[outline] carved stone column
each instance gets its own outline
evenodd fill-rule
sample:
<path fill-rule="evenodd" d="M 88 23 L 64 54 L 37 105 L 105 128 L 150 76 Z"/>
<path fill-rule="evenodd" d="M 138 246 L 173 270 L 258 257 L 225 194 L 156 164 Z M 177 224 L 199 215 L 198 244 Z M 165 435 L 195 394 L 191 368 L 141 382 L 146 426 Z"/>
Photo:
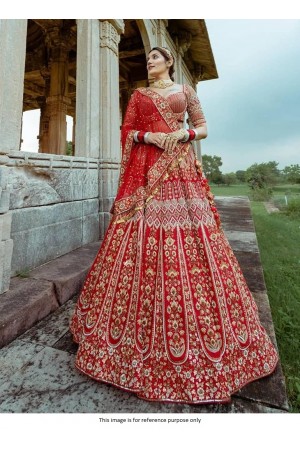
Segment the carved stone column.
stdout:
<path fill-rule="evenodd" d="M 50 74 L 49 70 L 45 69 L 41 71 L 43 77 L 45 81 L 45 96 L 42 101 L 40 105 L 40 116 L 39 137 L 38 135 L 39 143 L 39 152 L 44 153 L 48 153 L 49 145 L 49 121 L 50 117 L 49 106 L 46 101 L 50 94 Z"/>
<path fill-rule="evenodd" d="M 179 83 L 184 83 L 185 81 L 183 71 L 183 66 L 184 64 L 183 59 L 186 53 L 191 45 L 192 41 L 192 35 L 188 31 L 180 30 L 179 30 L 176 37 L 177 48 L 176 69 L 177 74 L 176 81 Z"/>
<path fill-rule="evenodd" d="M 163 46 L 163 47 L 167 45 L 167 41 L 166 36 L 167 31 L 166 29 L 168 25 L 168 19 L 158 19 L 157 22 L 157 45 L 159 46 Z"/>
<path fill-rule="evenodd" d="M 76 156 L 82 156 L 100 158 L 100 118 L 101 114 L 100 109 L 101 104 L 100 97 L 100 81 L 102 70 L 100 70 L 100 23 L 98 19 L 77 19 L 77 61 L 76 68 L 77 72 L 76 77 L 76 115 L 75 138 L 76 139 L 75 152 Z"/>
<path fill-rule="evenodd" d="M 56 46 L 52 48 L 51 57 L 50 80 L 50 94 L 46 101 L 49 108 L 49 126 L 48 153 L 61 154 L 65 154 L 66 146 L 66 133 L 67 129 L 66 118 L 68 107 L 71 103 L 71 100 L 67 97 L 68 93 L 68 49 L 65 42 L 61 39 L 58 38 L 56 42 L 52 45 Z M 54 38 L 51 36 L 52 42 Z M 55 38 L 57 37 L 55 33 Z"/>
<path fill-rule="evenodd" d="M 120 38 L 119 34 L 124 31 L 124 24 L 122 20 L 106 20 L 100 22 L 100 59 L 101 75 L 100 94 L 101 106 L 100 129 L 100 157 L 101 161 L 99 175 L 100 197 L 100 221 L 103 225 L 101 231 L 101 235 L 103 235 L 110 219 L 109 211 L 111 207 L 116 193 L 119 174 L 119 163 L 121 158 L 120 137 L 120 121 L 119 98 L 119 76 L 118 45 Z"/>
<path fill-rule="evenodd" d="M 13 241 L 10 237 L 11 235 L 11 226 L 12 214 L 9 210 L 9 201 L 10 197 L 8 173 L 9 169 L 6 166 L 9 160 L 7 154 L 11 151 L 19 150 L 20 146 L 22 117 L 25 61 L 27 20 L 10 20 L 0 19 L 0 40 L 1 44 L 0 59 L 0 294 L 9 290 L 11 267 L 11 263 L 13 247 Z"/>
<path fill-rule="evenodd" d="M 24 77 L 25 65 L 26 42 L 27 26 L 27 20 L 12 20 L 0 19 L 0 40 L 1 44 L 0 59 L 0 151 L 19 150 L 23 104 Z"/>
<path fill-rule="evenodd" d="M 100 63 L 102 75 L 100 89 L 100 96 L 102 105 L 101 126 L 100 124 L 101 134 L 101 152 L 100 157 L 107 160 L 107 158 L 111 159 L 115 161 L 120 161 L 120 140 L 119 129 L 120 125 L 119 114 L 119 73 L 118 50 L 118 45 L 120 38 L 118 31 L 113 24 L 108 21 L 102 21 L 100 24 Z"/>

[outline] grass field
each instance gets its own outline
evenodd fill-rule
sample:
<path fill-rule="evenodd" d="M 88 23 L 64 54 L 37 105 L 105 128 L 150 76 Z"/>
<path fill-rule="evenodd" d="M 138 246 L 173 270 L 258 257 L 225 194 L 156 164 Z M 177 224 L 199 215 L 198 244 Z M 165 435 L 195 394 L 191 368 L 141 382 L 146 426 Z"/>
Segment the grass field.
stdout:
<path fill-rule="evenodd" d="M 214 195 L 219 196 L 248 196 L 250 193 L 250 188 L 245 184 L 238 185 L 226 186 L 221 185 L 219 186 L 210 184 L 211 188 Z"/>
<path fill-rule="evenodd" d="M 300 246 L 300 223 L 299 218 L 287 216 L 281 213 L 268 214 L 262 202 L 251 202 L 252 213 L 255 225 L 264 273 L 272 314 L 282 366 L 285 375 L 289 400 L 292 412 L 300 412 L 300 359 L 299 355 L 300 343 Z M 239 186 L 221 187 L 212 186 L 213 194 L 222 196 L 248 195 L 249 190 L 246 185 Z M 290 186 L 286 185 L 275 187 L 273 196 L 278 198 L 284 196 L 286 192 L 291 192 L 287 195 L 299 195 L 300 186 Z"/>
<path fill-rule="evenodd" d="M 243 195 L 250 196 L 251 191 L 248 185 L 244 184 L 228 186 L 221 185 L 219 186 L 211 184 L 211 189 L 215 195 L 224 196 L 245 196 Z M 274 186 L 273 191 L 273 198 L 280 198 L 278 197 L 284 198 L 286 194 L 288 198 L 291 197 L 300 196 L 300 185 L 292 185 L 286 184 L 284 185 Z"/>

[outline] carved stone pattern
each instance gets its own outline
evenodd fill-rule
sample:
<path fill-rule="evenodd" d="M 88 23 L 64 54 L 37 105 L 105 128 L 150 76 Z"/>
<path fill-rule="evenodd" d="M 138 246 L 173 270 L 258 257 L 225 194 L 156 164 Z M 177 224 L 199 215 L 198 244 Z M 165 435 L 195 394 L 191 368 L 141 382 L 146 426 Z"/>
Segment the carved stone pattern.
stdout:
<path fill-rule="evenodd" d="M 53 96 L 47 98 L 47 102 L 49 113 L 50 115 L 55 114 L 59 112 L 63 112 L 67 114 L 68 108 L 71 104 L 71 100 L 67 97 L 63 96 Z"/>
<path fill-rule="evenodd" d="M 106 47 L 110 48 L 118 57 L 118 46 L 120 39 L 120 37 L 116 30 L 110 23 L 105 21 L 106 22 L 101 22 L 100 27 L 100 46 L 101 48 Z"/>
<path fill-rule="evenodd" d="M 184 55 L 190 47 L 192 42 L 192 34 L 186 31 L 182 30 L 179 32 L 178 39 L 178 48 L 179 52 L 183 58 Z"/>

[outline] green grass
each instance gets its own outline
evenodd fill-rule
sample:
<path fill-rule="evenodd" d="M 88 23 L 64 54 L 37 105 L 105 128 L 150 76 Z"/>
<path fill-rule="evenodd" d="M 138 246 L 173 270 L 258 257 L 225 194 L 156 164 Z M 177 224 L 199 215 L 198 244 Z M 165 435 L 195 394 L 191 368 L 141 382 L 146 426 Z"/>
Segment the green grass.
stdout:
<path fill-rule="evenodd" d="M 247 184 L 245 184 L 226 186 L 221 185 L 219 186 L 211 184 L 210 185 L 211 189 L 214 195 L 219 196 L 248 196 L 250 192 L 250 189 Z"/>
<path fill-rule="evenodd" d="M 252 210 L 264 273 L 280 355 L 281 362 L 286 379 L 289 400 L 292 412 L 300 412 L 300 360 L 299 356 L 300 342 L 300 283 L 299 279 L 300 265 L 299 237 L 300 233 L 299 220 L 278 213 L 268 214 L 262 203 L 252 202 Z"/>
<path fill-rule="evenodd" d="M 219 196 L 249 196 L 251 190 L 245 182 L 244 184 L 233 185 L 229 186 L 219 185 L 210 184 L 213 194 Z M 273 187 L 273 198 L 277 199 L 282 198 L 283 202 L 284 200 L 286 193 L 288 197 L 298 197 L 300 194 L 300 184 L 283 184 L 279 185 Z"/>
<path fill-rule="evenodd" d="M 284 195 L 285 193 L 292 194 L 300 194 L 300 185 L 298 184 L 286 184 L 284 185 L 278 185 L 273 188 L 274 194 L 275 195 Z"/>
<path fill-rule="evenodd" d="M 286 381 L 288 397 L 292 412 L 300 412 L 300 360 L 299 356 L 300 344 L 300 254 L 300 225 L 299 218 L 279 213 L 268 214 L 262 202 L 251 202 L 252 211 L 260 252 L 265 279 L 268 293 L 281 361 Z M 249 195 L 249 188 L 245 185 L 225 187 L 211 186 L 214 195 L 227 196 Z M 292 198 L 299 197 L 300 185 L 275 185 L 273 199 L 277 202 L 282 202 L 287 191 Z"/>

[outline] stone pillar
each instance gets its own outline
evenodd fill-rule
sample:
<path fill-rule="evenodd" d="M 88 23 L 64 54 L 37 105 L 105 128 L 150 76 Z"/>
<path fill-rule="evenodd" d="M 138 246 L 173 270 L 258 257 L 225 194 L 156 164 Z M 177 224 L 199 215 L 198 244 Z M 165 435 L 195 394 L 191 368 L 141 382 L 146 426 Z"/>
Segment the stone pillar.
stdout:
<path fill-rule="evenodd" d="M 102 105 L 102 112 L 100 125 L 101 137 L 100 158 L 107 160 L 107 158 L 116 161 L 120 161 L 120 137 L 119 130 L 120 126 L 119 113 L 119 72 L 118 49 L 118 44 L 120 40 L 119 32 L 122 30 L 116 30 L 116 23 L 110 23 L 119 21 L 102 21 L 100 24 L 100 51 L 101 81 L 100 96 Z"/>
<path fill-rule="evenodd" d="M 0 151 L 19 150 L 19 146 L 21 137 L 21 125 L 23 106 L 24 76 L 25 66 L 26 41 L 27 27 L 27 20 L 12 20 L 0 19 L 0 40 L 1 44 L 0 59 Z"/>
<path fill-rule="evenodd" d="M 10 151 L 20 150 L 22 116 L 26 44 L 27 20 L 10 20 L 0 19 L 0 40 L 1 44 L 0 59 L 0 294 L 7 291 L 10 283 L 11 263 L 13 247 L 13 241 L 10 237 L 11 233 L 11 224 L 12 214 L 9 210 L 9 200 L 10 196 L 8 178 L 8 167 L 6 167 L 9 160 L 8 155 Z"/>
<path fill-rule="evenodd" d="M 112 205 L 116 193 L 119 174 L 119 163 L 121 158 L 120 135 L 119 90 L 119 75 L 118 44 L 120 39 L 120 35 L 124 30 L 124 22 L 121 20 L 106 20 L 100 22 L 100 58 L 101 76 L 100 93 L 101 105 L 100 128 L 100 166 L 99 175 L 100 197 L 100 222 L 103 226 L 100 231 L 102 236 L 106 229 L 110 219 L 109 211 Z"/>
<path fill-rule="evenodd" d="M 186 31 L 182 30 L 180 30 L 178 34 L 176 39 L 177 45 L 176 44 L 177 50 L 177 54 L 175 71 L 176 75 L 176 81 L 181 84 L 184 82 L 183 69 L 183 60 L 186 52 L 187 52 L 191 45 L 192 41 L 192 34 Z"/>
<path fill-rule="evenodd" d="M 76 121 L 76 117 L 77 116 L 73 117 L 72 134 L 72 154 L 74 157 L 75 153 L 75 133 Z"/>
<path fill-rule="evenodd" d="M 40 122 L 38 140 L 39 138 L 39 152 L 42 153 L 48 153 L 48 141 L 49 135 L 48 137 L 49 125 L 49 117 L 48 106 L 44 101 L 43 103 L 40 107 Z"/>
<path fill-rule="evenodd" d="M 164 47 L 167 46 L 166 32 L 166 28 L 168 25 L 168 19 L 158 19 L 157 22 L 157 45 L 160 46 Z"/>
<path fill-rule="evenodd" d="M 66 118 L 68 106 L 71 104 L 71 100 L 67 97 L 68 93 L 68 48 L 67 43 L 59 34 L 59 28 L 56 27 L 48 31 L 49 35 L 49 39 L 51 43 L 50 88 L 49 96 L 46 100 L 49 114 L 48 149 L 48 153 L 59 154 L 65 154 L 66 150 L 66 132 L 67 127 Z"/>
<path fill-rule="evenodd" d="M 76 156 L 82 156 L 100 158 L 100 119 L 101 113 L 100 109 L 101 105 L 100 92 L 100 79 L 101 75 L 100 66 L 100 53 L 99 49 L 100 41 L 100 23 L 98 19 L 77 19 L 77 38 L 76 91 L 76 117 L 75 134 L 76 148 L 75 152 Z"/>
<path fill-rule="evenodd" d="M 40 116 L 39 137 L 38 135 L 39 143 L 39 152 L 44 153 L 49 153 L 49 119 L 50 117 L 49 106 L 46 101 L 50 94 L 50 73 L 48 69 L 41 70 L 45 83 L 45 96 L 40 104 Z"/>

